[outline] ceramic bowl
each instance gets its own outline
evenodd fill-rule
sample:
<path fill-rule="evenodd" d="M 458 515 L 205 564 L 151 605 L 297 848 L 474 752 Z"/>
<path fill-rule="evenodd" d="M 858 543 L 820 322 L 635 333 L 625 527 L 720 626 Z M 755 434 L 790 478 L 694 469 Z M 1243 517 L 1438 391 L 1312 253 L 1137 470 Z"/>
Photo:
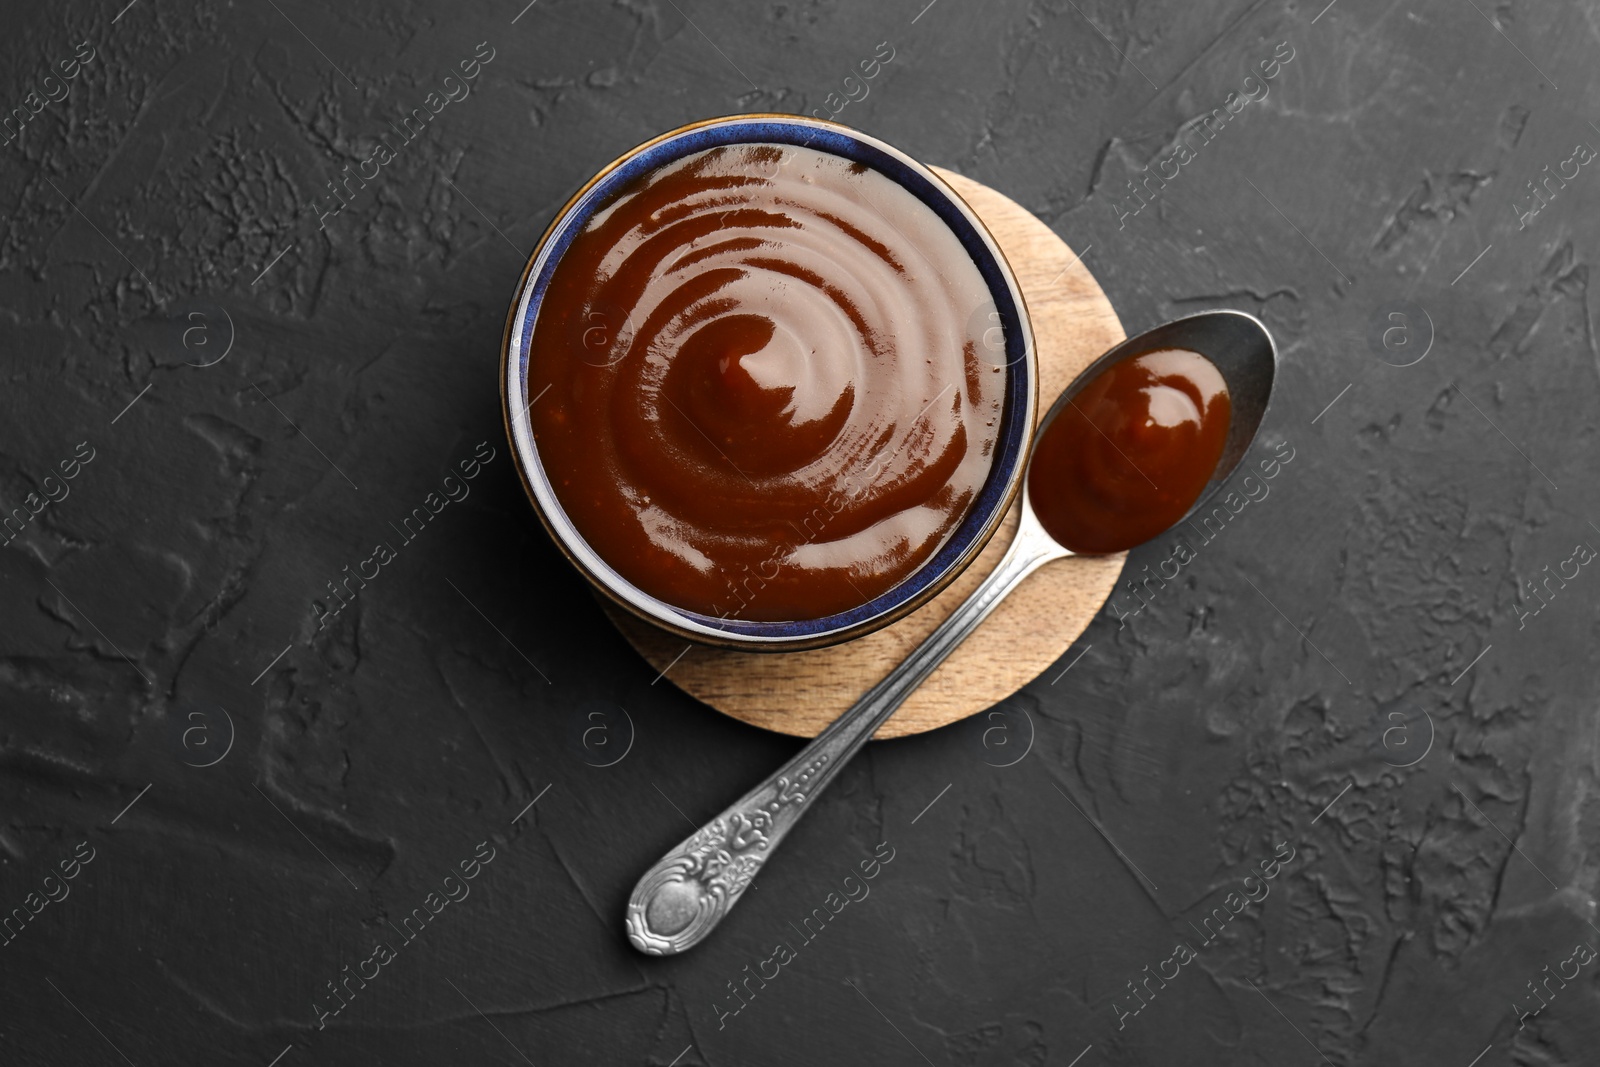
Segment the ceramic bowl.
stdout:
<path fill-rule="evenodd" d="M 1036 410 L 1038 374 L 1031 330 L 1021 290 L 999 247 L 976 214 L 935 172 L 883 141 L 835 123 L 788 115 L 736 115 L 687 125 L 645 142 L 604 167 L 565 204 L 544 234 L 525 269 L 506 321 L 500 382 L 507 433 L 523 484 L 543 525 L 569 560 L 604 597 L 651 624 L 692 642 L 755 651 L 790 651 L 833 645 L 879 629 L 912 612 L 938 594 L 974 560 L 1001 523 L 1020 486 Z M 873 168 L 915 195 L 949 226 L 988 286 L 1003 339 L 1007 378 L 1000 432 L 990 473 L 969 509 L 942 546 L 899 584 L 868 602 L 826 617 L 775 622 L 717 618 L 680 608 L 643 592 L 613 569 L 585 540 L 563 511 L 540 460 L 529 417 L 530 373 L 538 355 L 529 349 L 543 296 L 562 254 L 594 214 L 623 186 L 645 173 L 692 154 L 720 146 L 752 143 L 793 145 L 837 155 Z"/>

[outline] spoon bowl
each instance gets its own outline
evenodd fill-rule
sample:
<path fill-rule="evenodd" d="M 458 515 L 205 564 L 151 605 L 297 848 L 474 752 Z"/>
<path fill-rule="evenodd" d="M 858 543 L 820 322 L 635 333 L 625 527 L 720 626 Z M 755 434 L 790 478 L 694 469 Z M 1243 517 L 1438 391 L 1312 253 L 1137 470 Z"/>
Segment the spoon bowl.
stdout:
<path fill-rule="evenodd" d="M 901 663 L 783 766 L 662 858 L 637 883 L 626 906 L 625 929 L 634 948 L 651 955 L 672 955 L 696 945 L 722 920 L 812 801 L 897 708 L 1023 579 L 1045 563 L 1075 554 L 1051 538 L 1035 512 L 1025 471 L 1021 522 L 1002 560 L 971 595 Z M 1216 309 L 1171 321 L 1119 344 L 1097 359 L 1063 391 L 1033 434 L 1028 463 L 1057 416 L 1094 380 L 1124 360 L 1162 348 L 1186 349 L 1206 357 L 1221 374 L 1231 402 L 1229 427 L 1213 472 L 1180 522 L 1203 506 L 1241 462 L 1254 439 L 1268 407 L 1277 364 L 1277 348 L 1265 326 L 1247 313 Z"/>
<path fill-rule="evenodd" d="M 1206 486 L 1179 522 L 1195 514 L 1233 473 L 1253 443 L 1268 407 L 1275 378 L 1278 356 L 1275 342 L 1264 324 L 1250 314 L 1229 309 L 1208 310 L 1167 322 L 1117 344 L 1091 363 L 1069 383 L 1040 420 L 1032 439 L 1036 445 L 1059 414 L 1101 375 L 1123 361 L 1160 348 L 1188 349 L 1206 357 L 1221 373 L 1232 403 L 1230 422 L 1222 453 Z M 1025 492 L 1025 511 L 1032 509 Z"/>

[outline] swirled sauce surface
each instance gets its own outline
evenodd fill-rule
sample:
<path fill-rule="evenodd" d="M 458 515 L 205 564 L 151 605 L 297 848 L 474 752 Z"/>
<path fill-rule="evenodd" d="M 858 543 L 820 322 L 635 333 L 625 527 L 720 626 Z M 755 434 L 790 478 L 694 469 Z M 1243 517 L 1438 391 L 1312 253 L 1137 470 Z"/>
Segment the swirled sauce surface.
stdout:
<path fill-rule="evenodd" d="M 1220 371 L 1203 354 L 1168 347 L 1121 360 L 1090 382 L 1049 424 L 1036 442 L 1028 474 L 1029 501 L 1041 523 L 1057 542 L 1079 554 L 1119 553 L 1154 538 L 1178 522 L 1204 491 L 1222 454 L 1231 420 L 1231 399 Z"/>
<path fill-rule="evenodd" d="M 563 509 L 592 548 L 636 587 L 668 603 L 706 615 L 762 621 L 811 620 L 859 606 L 895 586 L 931 556 L 958 525 L 990 471 L 1002 415 L 1005 359 L 993 342 L 993 304 L 983 279 L 951 230 L 926 205 L 884 175 L 846 159 L 804 148 L 761 144 L 714 148 L 636 178 L 598 212 L 561 255 L 538 313 L 531 346 L 530 415 L 541 461 Z"/>

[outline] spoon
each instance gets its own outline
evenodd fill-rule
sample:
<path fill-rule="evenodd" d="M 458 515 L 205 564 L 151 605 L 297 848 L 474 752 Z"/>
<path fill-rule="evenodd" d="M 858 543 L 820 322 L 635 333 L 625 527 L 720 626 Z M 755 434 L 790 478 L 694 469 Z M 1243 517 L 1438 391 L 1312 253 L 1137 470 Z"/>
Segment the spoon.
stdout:
<path fill-rule="evenodd" d="M 1024 479 L 1020 526 L 1001 561 L 964 603 L 894 669 L 783 766 L 667 854 L 641 877 L 627 903 L 625 927 L 633 947 L 649 955 L 674 955 L 699 943 L 727 914 L 810 804 L 903 702 L 1022 580 L 1043 564 L 1075 554 L 1052 537 L 1034 510 L 1027 477 L 1054 422 L 1095 379 L 1125 360 L 1161 349 L 1184 349 L 1204 355 L 1221 374 L 1231 405 L 1226 434 L 1209 479 L 1185 513 L 1164 529 L 1137 539 L 1145 543 L 1194 512 L 1235 469 L 1252 443 L 1268 405 L 1276 368 L 1277 349 L 1265 326 L 1249 314 L 1218 309 L 1184 317 L 1122 342 L 1091 363 L 1064 391 L 1039 424 Z M 1103 551 L 1122 551 L 1136 546 L 1128 544 Z"/>

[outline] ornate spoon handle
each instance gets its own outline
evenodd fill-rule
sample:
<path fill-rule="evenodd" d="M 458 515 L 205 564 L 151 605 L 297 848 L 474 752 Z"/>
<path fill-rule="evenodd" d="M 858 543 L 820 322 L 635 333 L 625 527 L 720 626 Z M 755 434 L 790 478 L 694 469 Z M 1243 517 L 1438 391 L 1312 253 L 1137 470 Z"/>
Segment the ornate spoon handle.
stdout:
<path fill-rule="evenodd" d="M 809 804 L 904 701 L 1028 574 L 1047 561 L 1071 554 L 1050 539 L 1025 503 L 1018 531 L 1001 562 L 977 589 L 909 656 L 781 768 L 676 847 L 645 873 L 632 892 L 626 910 L 626 930 L 634 947 L 649 955 L 668 955 L 681 952 L 700 942 L 726 915 Z"/>

